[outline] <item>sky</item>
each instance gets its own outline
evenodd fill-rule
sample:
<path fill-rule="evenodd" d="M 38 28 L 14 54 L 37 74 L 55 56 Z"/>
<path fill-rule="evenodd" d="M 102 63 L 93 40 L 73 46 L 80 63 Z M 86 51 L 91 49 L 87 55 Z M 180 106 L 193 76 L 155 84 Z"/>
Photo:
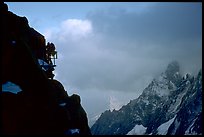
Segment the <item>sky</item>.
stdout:
<path fill-rule="evenodd" d="M 189 3 L 185 2 L 179 3 L 167 2 L 163 3 L 157 2 L 113 2 L 7 2 L 9 10 L 18 15 L 28 17 L 29 25 L 45 36 L 47 42 L 53 42 L 56 46 L 58 53 L 58 58 L 56 62 L 57 66 L 55 72 L 55 78 L 63 84 L 69 95 L 75 94 L 79 94 L 82 101 L 82 105 L 88 114 L 89 118 L 99 114 L 107 109 L 119 108 L 124 104 L 128 103 L 132 99 L 137 98 L 142 92 L 144 88 L 148 86 L 152 79 L 164 72 L 168 64 L 172 61 L 176 60 L 179 62 L 182 74 L 190 73 L 195 76 L 202 67 L 202 3 Z"/>

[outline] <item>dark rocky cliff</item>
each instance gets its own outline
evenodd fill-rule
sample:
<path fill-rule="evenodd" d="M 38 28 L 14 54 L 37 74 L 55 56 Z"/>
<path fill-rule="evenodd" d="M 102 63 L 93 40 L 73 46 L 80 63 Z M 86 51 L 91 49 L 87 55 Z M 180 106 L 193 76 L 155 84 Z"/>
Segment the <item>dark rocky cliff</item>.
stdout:
<path fill-rule="evenodd" d="M 54 79 L 50 79 L 46 73 L 39 64 L 38 59 L 45 59 L 45 54 L 39 51 L 45 50 L 45 40 L 44 36 L 29 26 L 27 18 L 18 16 L 8 10 L 8 6 L 2 2 L 1 3 L 0 10 L 2 26 L 1 33 L 4 37 L 1 39 L 2 71 L 2 91 L 0 95 L 1 99 L 1 124 L 0 133 L 4 135 L 13 134 L 24 135 L 37 135 L 48 134 L 65 135 L 74 134 L 91 135 L 90 130 L 88 126 L 88 122 L 86 113 L 80 103 L 80 96 L 76 95 L 69 96 L 60 82 Z M 3 86 L 8 82 L 12 83 L 20 87 L 21 91 L 15 94 L 11 92 L 4 92 Z"/>

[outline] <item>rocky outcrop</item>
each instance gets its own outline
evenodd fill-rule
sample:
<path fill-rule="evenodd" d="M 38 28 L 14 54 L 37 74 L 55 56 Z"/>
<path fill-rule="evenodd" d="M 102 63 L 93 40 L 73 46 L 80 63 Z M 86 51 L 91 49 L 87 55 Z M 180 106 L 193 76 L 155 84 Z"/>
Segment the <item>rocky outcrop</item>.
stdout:
<path fill-rule="evenodd" d="M 90 135 L 90 131 L 86 114 L 80 103 L 80 96 L 76 95 L 69 96 L 60 82 L 56 80 L 51 80 L 42 69 L 37 59 L 45 59 L 44 49 L 45 51 L 45 40 L 44 36 L 29 26 L 28 21 L 25 17 L 20 17 L 9 11 L 7 5 L 1 2 L 0 7 L 2 26 L 3 39 L 1 39 L 2 43 L 1 47 L 3 52 L 2 53 L 2 91 L 0 95 L 1 99 L 1 134 L 6 135 L 14 134 L 15 135 L 54 135 L 79 134 Z M 16 93 L 12 93 L 12 88 L 3 89 L 3 85 L 9 82 L 20 87 L 20 91 Z M 11 90 L 6 92 L 6 90 Z"/>

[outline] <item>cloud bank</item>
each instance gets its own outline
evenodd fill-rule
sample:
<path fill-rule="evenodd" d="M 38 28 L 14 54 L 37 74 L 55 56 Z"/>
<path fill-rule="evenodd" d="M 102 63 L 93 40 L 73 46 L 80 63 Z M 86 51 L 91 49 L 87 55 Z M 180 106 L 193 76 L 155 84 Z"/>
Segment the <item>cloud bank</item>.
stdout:
<path fill-rule="evenodd" d="M 58 56 L 56 72 L 56 78 L 60 80 L 69 92 L 77 91 L 83 94 L 86 99 L 85 94 L 91 94 L 93 100 L 94 96 L 93 93 L 108 92 L 134 93 L 135 96 L 141 93 L 142 91 L 153 78 L 165 70 L 169 62 L 176 59 L 180 63 L 182 72 L 196 74 L 202 66 L 202 4 L 198 3 L 156 3 L 150 6 L 144 6 L 137 11 L 130 11 L 125 8 L 116 6 L 97 10 L 88 13 L 85 19 L 67 19 L 54 28 L 48 28 L 45 34 L 47 40 L 55 43 L 58 51 Z M 119 95 L 121 98 L 122 94 Z"/>
<path fill-rule="evenodd" d="M 67 19 L 60 24 L 57 29 L 52 29 L 46 32 L 47 39 L 56 43 L 59 55 L 57 72 L 59 77 L 67 81 L 70 85 L 81 89 L 98 88 L 102 90 L 131 91 L 135 91 L 140 84 L 142 88 L 146 84 L 145 80 L 148 81 L 157 73 L 159 73 L 164 70 L 167 64 L 172 60 L 177 60 L 186 67 L 188 71 L 194 72 L 201 67 L 201 54 L 202 33 L 201 8 L 200 4 L 178 3 L 158 3 L 151 7 L 148 7 L 146 11 L 138 13 L 136 12 L 129 12 L 125 9 L 121 8 L 109 8 L 92 12 L 87 15 L 87 19 L 83 20 L 79 19 Z"/>

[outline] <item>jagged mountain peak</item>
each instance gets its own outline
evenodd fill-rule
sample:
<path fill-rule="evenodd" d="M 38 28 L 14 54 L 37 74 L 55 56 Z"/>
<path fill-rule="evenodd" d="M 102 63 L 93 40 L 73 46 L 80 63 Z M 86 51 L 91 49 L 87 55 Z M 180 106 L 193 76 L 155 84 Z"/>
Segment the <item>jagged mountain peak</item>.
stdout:
<path fill-rule="evenodd" d="M 176 73 L 180 71 L 180 67 L 178 61 L 173 61 L 169 63 L 166 70 L 166 73 Z"/>
<path fill-rule="evenodd" d="M 186 77 L 181 78 L 179 71 L 179 65 L 177 61 L 173 61 L 168 65 L 167 70 L 163 73 L 157 78 L 153 79 L 151 83 L 144 89 L 142 94 L 137 98 L 130 101 L 127 105 L 123 106 L 120 110 L 116 111 L 105 111 L 90 129 L 94 135 L 128 135 L 132 134 L 147 135 L 180 135 L 189 134 L 202 135 L 201 114 L 202 116 L 202 73 L 201 69 L 196 77 L 186 74 Z"/>
<path fill-rule="evenodd" d="M 171 77 L 167 75 L 168 74 L 164 72 L 162 73 L 158 76 L 159 77 L 153 79 L 151 83 L 147 86 L 148 87 L 144 89 L 143 93 L 145 96 L 156 95 L 162 97 L 166 96 L 166 98 L 169 94 L 171 90 L 172 91 L 175 90 L 177 86 L 181 79 L 180 73 L 178 72 L 173 76 L 171 76 Z M 168 73 L 170 73 L 169 71 Z"/>
<path fill-rule="evenodd" d="M 173 61 L 169 63 L 165 72 L 165 74 L 168 80 L 172 81 L 177 87 L 179 82 L 180 84 L 181 79 L 180 68 L 180 66 L 178 62 L 179 61 Z"/>

